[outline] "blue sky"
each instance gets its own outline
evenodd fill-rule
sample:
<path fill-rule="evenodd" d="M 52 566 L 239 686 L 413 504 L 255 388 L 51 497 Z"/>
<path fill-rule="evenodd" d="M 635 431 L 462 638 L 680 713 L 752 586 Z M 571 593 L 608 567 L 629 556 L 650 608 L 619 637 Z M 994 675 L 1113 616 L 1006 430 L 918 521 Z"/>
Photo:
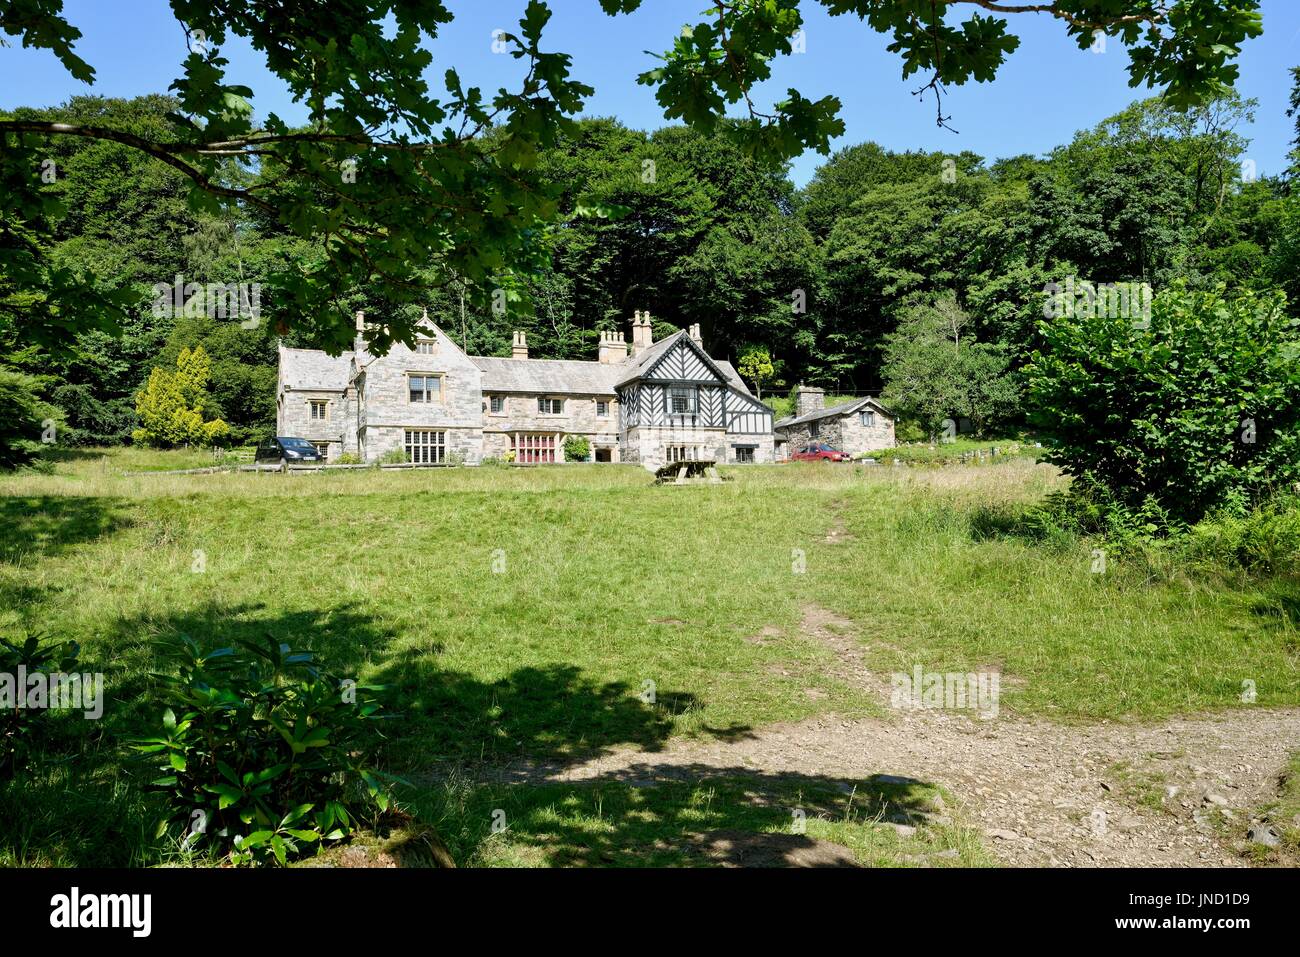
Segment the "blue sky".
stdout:
<path fill-rule="evenodd" d="M 1040 15 L 1012 15 L 1011 27 L 1024 41 L 993 82 L 949 89 L 944 108 L 958 134 L 937 128 L 932 98 L 922 102 L 912 94 L 919 80 L 902 81 L 900 59 L 884 50 L 889 40 L 850 17 L 830 18 L 818 3 L 808 0 L 805 53 L 780 59 L 758 102 L 770 102 L 791 85 L 813 99 L 831 93 L 841 98 L 847 130 L 836 148 L 872 139 L 891 149 L 970 150 L 990 158 L 1026 153 L 1041 154 L 1146 94 L 1127 87 L 1126 53 L 1114 43 L 1102 54 L 1078 51 L 1055 21 Z M 65 0 L 66 15 L 84 34 L 77 51 L 98 70 L 93 89 L 70 78 L 49 52 L 0 47 L 0 108 L 53 105 L 81 92 L 121 97 L 164 91 L 177 74 L 185 51 L 182 33 L 165 0 Z M 708 0 L 648 0 L 635 15 L 610 18 L 601 13 L 597 0 L 550 0 L 555 15 L 546 32 L 545 47 L 573 54 L 575 75 L 597 89 L 586 105 L 588 115 L 612 115 L 632 127 L 652 129 L 665 123 L 650 89 L 636 85 L 635 76 L 655 62 L 647 52 L 666 49 L 682 23 L 697 21 Z M 1262 176 L 1281 170 L 1295 128 L 1285 116 L 1290 67 L 1300 65 L 1300 1 L 1263 0 L 1265 35 L 1247 44 L 1241 57 L 1239 91 L 1260 101 L 1258 120 L 1244 133 L 1253 140 L 1249 153 Z M 433 44 L 435 76 L 455 65 L 465 82 L 492 90 L 517 78 L 518 63 L 492 52 L 492 30 L 512 27 L 526 0 L 450 0 L 457 18 Z M 222 49 L 232 62 L 230 77 L 255 89 L 254 108 L 294 121 L 304 116 L 245 43 L 233 40 Z M 792 178 L 802 185 L 823 158 L 810 152 L 794 162 Z"/>

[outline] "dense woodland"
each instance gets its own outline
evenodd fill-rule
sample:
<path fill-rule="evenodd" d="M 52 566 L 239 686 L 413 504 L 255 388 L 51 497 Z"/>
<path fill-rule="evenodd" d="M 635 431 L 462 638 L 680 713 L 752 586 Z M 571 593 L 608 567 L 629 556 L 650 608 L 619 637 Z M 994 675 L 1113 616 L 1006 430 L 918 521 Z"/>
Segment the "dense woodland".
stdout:
<path fill-rule="evenodd" d="M 660 336 L 698 321 L 710 352 L 739 364 L 765 396 L 781 396 L 801 380 L 840 394 L 882 393 L 910 415 L 917 436 L 948 414 L 969 414 L 984 432 L 1017 428 L 1024 420 L 1017 373 L 1036 347 L 1046 284 L 1074 276 L 1094 282 L 1147 282 L 1158 291 L 1181 279 L 1195 289 L 1285 289 L 1300 304 L 1300 200 L 1289 191 L 1289 177 L 1253 177 L 1248 140 L 1255 104 L 1230 94 L 1182 114 L 1153 99 L 1135 103 L 1042 157 L 893 152 L 868 142 L 835 152 L 802 190 L 794 188 L 781 165 L 762 166 L 724 139 L 673 125 L 647 134 L 610 119 L 588 119 L 541 159 L 544 177 L 556 190 L 561 216 L 545 238 L 550 261 L 511 294 L 508 312 L 485 310 L 445 269 L 429 273 L 428 312 L 473 354 L 508 354 L 511 329 L 526 328 L 533 357 L 591 358 L 601 330 L 625 328 L 634 309 L 650 309 Z M 273 428 L 276 342 L 316 346 L 300 318 L 277 302 L 272 275 L 288 261 L 320 259 L 321 249 L 252 210 L 192 211 L 184 176 L 121 143 L 61 137 L 49 148 L 56 176 L 45 188 L 60 199 L 65 215 L 54 224 L 50 260 L 63 268 L 114 277 L 130 308 L 122 336 L 82 332 L 71 350 L 50 351 L 20 339 L 22 301 L 0 291 L 0 363 L 40 378 L 40 397 L 63 412 L 62 442 L 105 445 L 128 441 L 137 423 L 136 396 L 156 366 L 174 368 L 181 350 L 201 345 L 212 360 L 207 413 L 229 423 L 231 441 L 247 441 Z M 152 286 L 179 276 L 189 283 L 262 283 L 260 323 L 248 330 L 235 318 L 155 315 Z M 128 101 L 79 96 L 56 110 L 16 110 L 8 118 L 41 117 L 162 135 L 177 101 L 157 94 Z M 347 305 L 380 320 L 395 307 L 359 288 Z"/>

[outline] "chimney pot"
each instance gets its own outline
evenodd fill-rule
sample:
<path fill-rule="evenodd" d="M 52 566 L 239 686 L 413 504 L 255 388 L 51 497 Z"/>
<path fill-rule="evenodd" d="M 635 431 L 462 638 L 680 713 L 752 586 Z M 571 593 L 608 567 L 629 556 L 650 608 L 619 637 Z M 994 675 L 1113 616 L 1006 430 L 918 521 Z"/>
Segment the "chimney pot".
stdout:
<path fill-rule="evenodd" d="M 650 311 L 635 311 L 635 317 L 632 325 L 633 337 L 631 352 L 634 357 L 652 345 L 653 335 Z"/>
<path fill-rule="evenodd" d="M 598 362 L 608 364 L 622 362 L 627 358 L 628 348 L 621 332 L 602 331 L 598 353 Z"/>

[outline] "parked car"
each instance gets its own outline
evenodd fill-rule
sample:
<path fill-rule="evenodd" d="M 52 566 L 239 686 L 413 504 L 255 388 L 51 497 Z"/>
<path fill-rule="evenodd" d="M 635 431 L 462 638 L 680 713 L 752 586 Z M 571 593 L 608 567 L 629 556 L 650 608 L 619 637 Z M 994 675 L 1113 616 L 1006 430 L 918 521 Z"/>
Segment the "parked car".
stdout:
<path fill-rule="evenodd" d="M 848 453 L 843 452 L 823 443 L 814 443 L 791 454 L 790 459 L 797 461 L 819 461 L 842 462 L 849 461 L 851 457 Z"/>
<path fill-rule="evenodd" d="M 263 464 L 323 463 L 325 458 L 312 443 L 302 438 L 279 436 L 268 439 L 257 447 L 254 463 Z"/>

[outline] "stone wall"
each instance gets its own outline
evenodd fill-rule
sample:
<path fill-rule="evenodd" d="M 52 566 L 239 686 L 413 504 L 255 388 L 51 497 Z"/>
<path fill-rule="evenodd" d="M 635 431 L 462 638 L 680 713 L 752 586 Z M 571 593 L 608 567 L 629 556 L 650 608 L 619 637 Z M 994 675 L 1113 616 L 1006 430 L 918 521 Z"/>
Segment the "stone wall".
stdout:
<path fill-rule="evenodd" d="M 347 404 L 344 394 L 327 390 L 291 390 L 281 392 L 277 399 L 277 435 L 303 438 L 309 441 L 329 443 L 328 458 L 334 460 L 344 451 L 344 438 L 347 431 Z M 313 400 L 326 402 L 326 418 L 322 420 L 311 418 L 310 404 Z"/>
<path fill-rule="evenodd" d="M 563 413 L 558 415 L 538 412 L 539 394 L 501 394 L 504 401 L 502 413 L 491 413 L 490 393 L 482 396 L 483 438 L 483 456 L 502 458 L 511 449 L 511 436 L 515 433 L 557 434 L 561 446 L 566 437 L 575 435 L 587 437 L 594 451 L 597 446 L 614 450 L 614 460 L 618 461 L 618 402 L 613 396 L 583 396 L 556 394 L 552 397 L 564 400 Z M 597 400 L 608 402 L 608 415 L 597 416 Z M 563 461 L 561 449 L 557 454 L 557 461 Z"/>
<path fill-rule="evenodd" d="M 430 429 L 447 431 L 446 444 L 449 455 L 455 449 L 469 463 L 478 464 L 482 455 L 483 400 L 480 370 L 440 331 L 436 336 L 435 354 L 420 354 L 399 343 L 394 345 L 386 357 L 366 362 L 361 376 L 359 441 L 366 461 L 374 461 L 395 448 L 403 448 L 405 429 Z M 442 379 L 442 396 L 429 403 L 410 402 L 408 376 L 421 373 L 439 375 Z"/>
<path fill-rule="evenodd" d="M 721 429 L 700 429 L 648 426 L 636 426 L 627 430 L 620 445 L 621 461 L 638 463 L 650 471 L 656 471 L 668 462 L 667 451 L 668 446 L 697 446 L 701 457 L 712 458 L 720 462 L 729 461 L 725 432 Z M 761 439 L 754 440 L 761 445 Z"/>
<path fill-rule="evenodd" d="M 864 452 L 896 446 L 894 423 L 892 419 L 877 411 L 875 415 L 875 425 L 870 427 L 861 425 L 860 412 L 814 420 L 818 426 L 818 436 L 812 436 L 810 426 L 814 423 L 803 423 L 796 426 L 780 429 L 782 436 L 788 438 L 788 454 L 796 452 L 813 442 L 824 443 L 838 450 L 855 455 Z"/>
<path fill-rule="evenodd" d="M 737 446 L 753 446 L 753 460 L 755 464 L 775 462 L 774 438 L 772 434 L 755 435 L 726 434 L 725 441 L 726 463 L 736 463 L 738 459 Z"/>

